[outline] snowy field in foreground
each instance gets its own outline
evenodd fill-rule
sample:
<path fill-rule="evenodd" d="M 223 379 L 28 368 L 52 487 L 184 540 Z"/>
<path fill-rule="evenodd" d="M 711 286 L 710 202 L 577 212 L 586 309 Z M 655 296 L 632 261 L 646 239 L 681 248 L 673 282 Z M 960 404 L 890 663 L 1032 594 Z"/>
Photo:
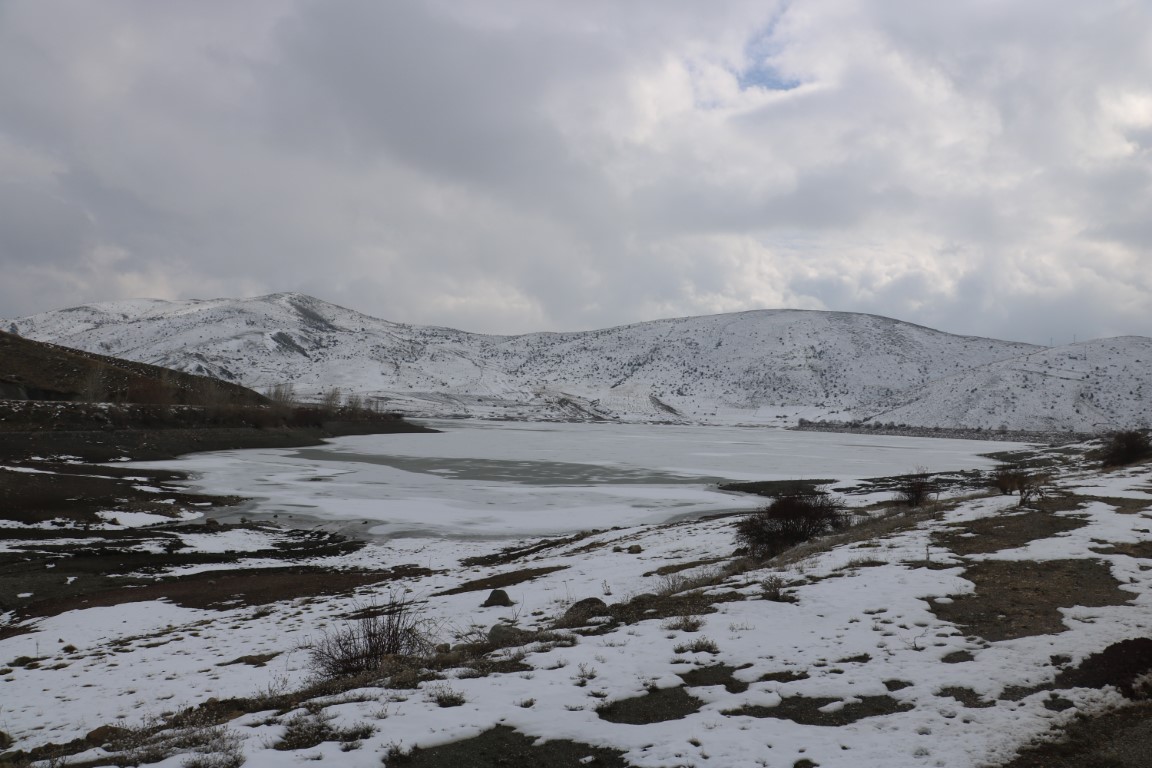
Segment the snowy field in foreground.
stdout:
<path fill-rule="evenodd" d="M 989 468 L 996 463 L 978 454 L 1016 449 L 1018 444 L 977 441 L 788 431 L 768 428 L 700 427 L 571 423 L 515 423 L 453 420 L 427 423 L 442 433 L 344 437 L 313 448 L 218 452 L 144 465 L 194 472 L 196 486 L 210 493 L 243 495 L 256 501 L 243 512 L 250 517 L 276 514 L 283 523 L 298 515 L 329 521 L 368 522 L 357 530 L 378 535 L 510 536 L 563 533 L 583 529 L 658 523 L 672 519 L 754 508 L 759 499 L 716 491 L 717 482 L 828 478 L 841 482 L 913 472 L 919 466 L 931 471 Z"/>
<path fill-rule="evenodd" d="M 1121 639 L 1145 636 L 1152 616 L 1152 573 L 1130 554 L 1101 551 L 1101 545 L 1152 541 L 1148 512 L 1117 506 L 1126 499 L 1152 504 L 1147 466 L 1110 473 L 1074 473 L 1056 481 L 1057 491 L 1085 495 L 1081 508 L 1057 514 L 1083 519 L 1084 527 L 964 560 L 931 543 L 933 533 L 949 525 L 1016 513 L 1015 500 L 997 496 L 971 499 L 909 530 L 816 553 L 785 567 L 740 573 L 707 591 L 743 597 L 717 603 L 694 633 L 657 619 L 642 620 L 558 649 L 526 648 L 527 670 L 469 678 L 456 670 L 415 690 L 368 689 L 314 704 L 338 726 L 367 725 L 372 732 L 350 750 L 334 741 L 295 751 L 272 750 L 289 717 L 268 711 L 243 715 L 228 724 L 251 768 L 298 765 L 316 759 L 344 766 L 378 766 L 390 748 L 428 747 L 478 734 L 499 723 L 540 739 L 567 739 L 622 750 L 632 766 L 755 768 L 813 763 L 825 768 L 976 768 L 1009 758 L 1018 746 L 1081 713 L 1122 702 L 1114 689 L 1063 688 L 1058 694 L 1072 706 L 1057 712 L 1047 691 L 1011 695 L 1010 690 L 1051 683 L 1058 654 L 1075 663 Z M 0 642 L 0 657 L 45 656 L 41 665 L 8 670 L 0 722 L 24 746 L 73 739 L 104 723 L 129 725 L 208 700 L 290 688 L 306 681 L 309 671 L 303 644 L 384 589 L 378 587 L 354 596 L 293 600 L 271 606 L 199 610 L 152 601 L 75 611 L 33 622 L 32 631 Z M 575 600 L 595 595 L 610 603 L 659 588 L 657 568 L 728 556 L 734 544 L 729 520 L 705 520 L 668 527 L 642 526 L 603 532 L 514 565 L 462 567 L 458 560 L 498 549 L 495 542 L 405 538 L 371 544 L 359 552 L 326 563 L 331 566 L 422 564 L 438 572 L 401 582 L 448 631 L 515 620 L 526 629 L 560 614 Z M 1131 597 L 1122 605 L 1062 608 L 1064 631 L 997 641 L 984 641 L 934 614 L 933 608 L 972 592 L 963 570 L 974 563 L 1088 559 L 1103 563 Z M 745 691 L 710 684 L 690 687 L 701 707 L 682 718 L 640 726 L 605 721 L 597 712 L 599 705 L 685 684 L 679 674 L 719 664 L 729 665 Z M 826 713 L 851 707 L 871 697 L 888 697 L 903 710 L 830 727 L 739 713 L 742 707 L 772 708 L 797 699 L 827 698 Z M 528 566 L 562 569 L 509 588 L 513 607 L 481 607 L 486 591 L 438 595 L 467 581 Z M 786 580 L 795 603 L 765 601 L 760 581 L 772 574 Z M 221 666 L 250 654 L 273 654 L 267 667 Z M 715 653 L 677 650 L 704 635 L 715 644 Z M 434 699 L 445 688 L 463 697 L 463 704 L 443 709 Z M 180 768 L 189 756 L 176 754 L 155 765 Z M 958 700 L 954 691 L 968 691 L 976 703 Z M 102 757 L 94 748 L 75 759 Z M 959 652 L 968 660 L 948 663 Z"/>

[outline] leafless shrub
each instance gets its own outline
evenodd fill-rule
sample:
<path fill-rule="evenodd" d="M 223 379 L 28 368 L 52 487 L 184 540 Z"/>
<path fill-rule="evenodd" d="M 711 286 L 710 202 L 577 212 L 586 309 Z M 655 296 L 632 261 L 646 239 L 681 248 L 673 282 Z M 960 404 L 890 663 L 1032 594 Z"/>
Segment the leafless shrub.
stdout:
<path fill-rule="evenodd" d="M 828 493 L 818 492 L 777 498 L 766 507 L 746 515 L 735 524 L 737 544 L 746 547 L 752 557 L 762 560 L 772 557 L 787 549 L 810 539 L 844 527 L 850 519 L 844 513 L 841 505 Z"/>
<path fill-rule="evenodd" d="M 284 731 L 280 738 L 272 745 L 273 749 L 284 751 L 303 749 L 313 747 L 327 741 L 334 741 L 348 744 L 370 737 L 375 733 L 375 727 L 365 722 L 343 728 L 332 725 L 333 716 L 319 713 L 298 712 L 286 721 Z"/>
<path fill-rule="evenodd" d="M 342 401 L 342 394 L 340 389 L 333 387 L 322 394 L 319 405 L 320 409 L 328 416 L 334 415 L 338 411 Z"/>
<path fill-rule="evenodd" d="M 308 645 L 310 666 L 318 677 L 328 679 L 378 670 L 387 662 L 398 657 L 420 657 L 430 654 L 435 646 L 435 624 L 423 615 L 419 604 L 401 593 L 391 592 L 383 605 L 373 604 L 358 607 L 358 617 L 333 630 L 328 630 L 316 641 Z"/>
<path fill-rule="evenodd" d="M 296 401 L 295 389 L 293 383 L 277 383 L 268 388 L 265 394 L 274 406 L 278 406 L 285 407 L 294 405 Z"/>
<path fill-rule="evenodd" d="M 430 686 L 426 689 L 426 694 L 429 700 L 444 708 L 460 706 L 466 703 L 467 699 L 461 692 L 457 691 L 446 684 L 441 683 L 436 685 Z"/>
<path fill-rule="evenodd" d="M 1003 495 L 1010 495 L 1019 491 L 1021 486 L 1028 478 L 1028 473 L 1021 468 L 1010 465 L 1002 465 L 994 470 L 991 477 L 992 485 Z"/>
<path fill-rule="evenodd" d="M 781 576 L 773 574 L 767 577 L 761 581 L 762 594 L 764 599 L 775 602 L 796 602 L 796 597 L 784 591 L 787 583 Z"/>
<path fill-rule="evenodd" d="M 1146 432 L 1139 430 L 1128 430 L 1114 432 L 1108 436 L 1105 442 L 1102 458 L 1102 463 L 1104 467 L 1127 465 L 1139 461 L 1152 455 L 1152 445 Z"/>
<path fill-rule="evenodd" d="M 719 647 L 715 642 L 705 636 L 701 636 L 688 643 L 678 645 L 673 648 L 674 653 L 699 653 L 703 652 L 713 654 L 719 653 Z"/>
<path fill-rule="evenodd" d="M 677 630 L 687 632 L 695 632 L 700 630 L 706 623 L 704 619 L 698 616 L 689 615 L 670 618 L 662 623 L 661 627 L 666 630 Z"/>
<path fill-rule="evenodd" d="M 936 491 L 935 485 L 925 467 L 916 467 L 912 474 L 901 477 L 896 490 L 896 502 L 902 506 L 917 508 L 928 502 Z"/>

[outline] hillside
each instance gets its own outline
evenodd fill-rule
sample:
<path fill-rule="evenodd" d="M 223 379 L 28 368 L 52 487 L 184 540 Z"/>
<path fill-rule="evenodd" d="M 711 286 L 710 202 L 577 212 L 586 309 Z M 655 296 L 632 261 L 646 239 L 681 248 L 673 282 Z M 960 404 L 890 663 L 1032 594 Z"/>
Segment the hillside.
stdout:
<path fill-rule="evenodd" d="M 1097 431 L 1148 420 L 1138 407 L 1143 384 L 1152 378 L 1152 355 L 1145 352 L 1150 340 L 1139 338 L 1108 340 L 1052 349 L 1025 344 L 954 335 L 875 315 L 792 310 L 767 310 L 655 321 L 594 331 L 497 336 L 388 322 L 298 294 L 275 294 L 258 298 L 176 301 L 140 300 L 88 305 L 8 321 L 7 329 L 24 336 L 212 376 L 260 389 L 282 382 L 294 382 L 298 393 L 312 395 L 333 386 L 383 400 L 388 408 L 425 416 L 465 415 L 502 418 L 790 424 L 800 418 L 869 419 L 930 426 Z"/>
<path fill-rule="evenodd" d="M 266 403 L 266 398 L 251 390 L 237 384 L 123 359 L 36 341 L 0 330 L 0 396 L 7 399 L 72 401 L 77 400 L 109 400 L 142 403 L 226 403 L 232 405 L 256 405 Z"/>
<path fill-rule="evenodd" d="M 1067 430 L 1088 432 L 1150 424 L 1149 398 L 1152 394 L 1152 339 L 1145 337 L 1118 337 L 1041 350 L 1020 357 L 998 362 L 935 382 L 908 393 L 908 402 L 876 416 L 875 420 L 921 426 L 934 426 L 942 413 L 957 415 L 957 426 L 990 429 L 1011 425 L 1011 429 L 1036 430 Z"/>

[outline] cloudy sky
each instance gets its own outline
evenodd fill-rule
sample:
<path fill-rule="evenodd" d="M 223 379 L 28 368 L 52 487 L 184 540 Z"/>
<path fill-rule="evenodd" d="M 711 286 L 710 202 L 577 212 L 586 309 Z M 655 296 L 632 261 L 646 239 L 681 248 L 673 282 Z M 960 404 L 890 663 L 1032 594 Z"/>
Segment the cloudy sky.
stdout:
<path fill-rule="evenodd" d="M 1152 335 L 1152 8 L 1146 0 L 979 0 L 938 4 L 914 0 L 580 0 L 266 0 L 0 0 L 0 318 L 126 297 L 203 298 L 300 291 L 386 319 L 499 333 L 588 329 L 662 317 L 781 307 L 872 312 L 950 331 L 1045 343 L 1123 334 Z"/>

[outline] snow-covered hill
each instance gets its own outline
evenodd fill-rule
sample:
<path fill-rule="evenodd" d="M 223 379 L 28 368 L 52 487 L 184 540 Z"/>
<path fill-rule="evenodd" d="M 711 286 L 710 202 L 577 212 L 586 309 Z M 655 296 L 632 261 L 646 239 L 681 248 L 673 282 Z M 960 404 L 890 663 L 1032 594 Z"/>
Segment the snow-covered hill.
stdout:
<path fill-rule="evenodd" d="M 595 331 L 497 336 L 387 322 L 299 294 L 275 294 L 258 298 L 178 301 L 140 300 L 94 304 L 8 321 L 6 328 L 27 337 L 215 376 L 260 389 L 290 381 L 301 395 L 313 395 L 332 387 L 385 400 L 386 406 L 414 414 L 721 423 L 790 423 L 801 417 L 843 419 L 869 418 L 923 425 L 1066 429 L 1105 429 L 1148 419 L 1138 407 L 1152 377 L 1152 339 L 1126 338 L 1048 349 L 1031 345 L 953 335 L 874 315 L 791 310 L 772 310 L 661 320 Z"/>

